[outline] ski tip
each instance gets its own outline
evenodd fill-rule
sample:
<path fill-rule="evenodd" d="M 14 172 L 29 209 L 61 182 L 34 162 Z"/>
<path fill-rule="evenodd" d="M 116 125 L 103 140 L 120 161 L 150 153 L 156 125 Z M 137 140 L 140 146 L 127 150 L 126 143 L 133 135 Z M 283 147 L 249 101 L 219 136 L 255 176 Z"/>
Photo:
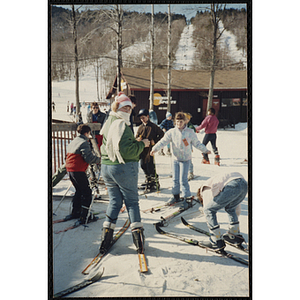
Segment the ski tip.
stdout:
<path fill-rule="evenodd" d="M 181 220 L 184 225 L 188 225 L 187 221 L 182 217 L 181 216 Z"/>
<path fill-rule="evenodd" d="M 104 266 L 100 272 L 99 272 L 89 280 L 93 281 L 91 282 L 95 282 L 99 280 L 100 280 L 100 279 L 102 276 L 104 272 Z"/>

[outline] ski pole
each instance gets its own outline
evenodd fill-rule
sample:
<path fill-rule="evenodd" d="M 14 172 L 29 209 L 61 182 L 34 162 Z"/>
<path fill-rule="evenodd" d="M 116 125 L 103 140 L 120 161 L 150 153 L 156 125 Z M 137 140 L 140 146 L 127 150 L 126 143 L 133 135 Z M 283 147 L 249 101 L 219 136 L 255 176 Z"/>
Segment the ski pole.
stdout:
<path fill-rule="evenodd" d="M 61 200 L 53 214 L 54 215 L 56 215 L 56 212 L 60 205 L 64 199 L 65 197 L 72 185 L 72 182 L 71 182 L 67 190 Z"/>

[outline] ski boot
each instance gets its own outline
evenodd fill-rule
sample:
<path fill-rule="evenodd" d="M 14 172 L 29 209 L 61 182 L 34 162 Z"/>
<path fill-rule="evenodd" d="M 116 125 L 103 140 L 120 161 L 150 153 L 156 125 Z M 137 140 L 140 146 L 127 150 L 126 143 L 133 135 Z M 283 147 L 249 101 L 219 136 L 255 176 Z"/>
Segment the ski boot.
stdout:
<path fill-rule="evenodd" d="M 180 197 L 179 194 L 175 194 L 177 195 L 172 195 L 174 196 L 167 201 L 167 205 L 172 205 L 180 201 Z"/>
<path fill-rule="evenodd" d="M 166 154 L 167 156 L 171 156 L 172 155 L 170 149 L 168 149 Z"/>
<path fill-rule="evenodd" d="M 185 210 L 189 208 L 190 207 L 192 207 L 192 197 L 185 197 L 182 203 L 181 203 L 179 207 L 181 210 Z"/>
<path fill-rule="evenodd" d="M 150 191 L 158 191 L 160 189 L 160 185 L 158 179 L 158 175 L 156 178 L 155 176 L 151 176 L 150 182 L 149 183 Z"/>
<path fill-rule="evenodd" d="M 199 242 L 199 246 L 200 246 L 211 249 L 212 250 L 218 252 L 222 251 L 225 247 L 226 246 L 224 241 L 221 237 L 220 225 L 216 225 L 215 227 L 209 229 L 211 235 L 207 241 Z"/>
<path fill-rule="evenodd" d="M 241 244 L 245 241 L 243 237 L 240 233 L 239 226 L 239 222 L 235 222 L 237 223 L 230 224 L 228 232 L 223 235 L 223 239 L 230 244 L 234 245 L 232 246 L 242 247 Z"/>
<path fill-rule="evenodd" d="M 114 229 L 115 229 L 116 224 L 115 224 L 105 221 L 103 224 L 101 240 L 101 244 L 99 250 L 100 253 L 103 254 L 107 252 L 112 242 Z"/>
<path fill-rule="evenodd" d="M 194 180 L 194 176 L 193 172 L 189 172 L 188 177 L 188 181 L 192 180 L 193 178 Z"/>
<path fill-rule="evenodd" d="M 68 215 L 64 218 L 64 221 L 68 221 L 74 219 L 78 219 L 80 217 L 80 213 L 78 212 L 76 213 L 72 213 Z"/>
<path fill-rule="evenodd" d="M 215 242 L 210 238 L 209 240 L 205 241 L 200 241 L 199 244 L 202 247 L 208 248 L 216 252 L 218 252 L 222 251 L 225 247 L 226 246 L 224 240 L 222 239 L 216 240 Z"/>
<path fill-rule="evenodd" d="M 132 229 L 132 232 L 133 242 L 136 247 L 137 254 L 138 253 L 144 253 L 144 239 L 145 241 L 144 234 L 144 229 L 143 227 L 140 227 Z"/>
<path fill-rule="evenodd" d="M 210 164 L 209 157 L 208 159 L 208 154 L 203 154 L 203 157 L 202 164 Z"/>
<path fill-rule="evenodd" d="M 218 155 L 215 156 L 214 164 L 220 166 L 220 156 Z"/>

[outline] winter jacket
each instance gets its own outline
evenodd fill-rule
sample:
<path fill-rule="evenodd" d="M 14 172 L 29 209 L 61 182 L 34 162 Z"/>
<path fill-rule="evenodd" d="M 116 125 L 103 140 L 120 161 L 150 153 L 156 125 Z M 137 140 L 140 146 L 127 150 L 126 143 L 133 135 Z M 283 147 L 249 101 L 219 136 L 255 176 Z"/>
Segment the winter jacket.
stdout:
<path fill-rule="evenodd" d="M 119 143 L 119 147 L 120 153 L 125 163 L 134 161 L 135 162 L 139 161 L 139 155 L 143 150 L 145 146 L 144 142 L 140 141 L 139 143 L 134 137 L 133 133 L 128 125 L 125 125 L 125 129 L 123 134 Z M 107 136 L 109 129 L 111 125 L 117 118 L 117 117 L 110 115 L 107 120 L 106 125 L 103 129 L 103 143 L 101 147 L 101 163 L 108 165 L 115 165 L 119 164 L 118 160 L 114 161 L 114 162 L 109 159 L 106 149 Z"/>
<path fill-rule="evenodd" d="M 88 138 L 84 135 L 79 135 L 68 145 L 67 149 L 66 168 L 68 172 L 85 172 L 89 164 L 96 163 L 100 163 L 100 158 L 96 156 L 92 153 Z"/>
<path fill-rule="evenodd" d="M 168 120 L 167 118 L 163 120 L 160 125 L 159 125 L 161 129 L 165 129 L 167 131 L 170 129 L 174 128 L 174 125 L 172 120 Z"/>
<path fill-rule="evenodd" d="M 186 161 L 192 159 L 192 149 L 191 145 L 198 149 L 204 153 L 208 153 L 208 149 L 198 140 L 197 136 L 193 130 L 189 128 L 185 127 L 182 131 L 176 127 L 171 129 L 165 133 L 164 137 L 153 147 L 153 151 L 158 151 L 162 148 L 171 143 L 172 147 L 172 152 L 176 160 L 181 161 Z"/>
<path fill-rule="evenodd" d="M 217 196 L 229 182 L 235 179 L 241 178 L 245 178 L 238 172 L 233 172 L 229 173 L 219 174 L 209 179 L 202 185 L 200 189 L 200 192 L 201 194 L 205 187 L 207 187 L 211 189 L 211 195 L 213 198 Z"/>
<path fill-rule="evenodd" d="M 106 116 L 107 115 L 99 110 L 98 111 L 93 118 L 93 111 L 90 111 L 87 116 L 87 122 L 90 123 L 99 123 L 103 126 Z M 93 134 L 98 135 L 100 131 L 98 130 L 96 131 L 94 131 Z"/>
<path fill-rule="evenodd" d="M 136 134 L 136 138 L 140 137 L 143 139 L 148 139 L 150 142 L 150 146 L 145 148 L 144 149 L 140 156 L 141 158 L 145 158 L 148 154 L 149 156 L 152 149 L 152 146 L 158 142 L 164 135 L 164 133 L 161 129 L 160 127 L 153 123 L 149 120 L 147 124 L 146 125 L 142 124 L 139 126 Z"/>
<path fill-rule="evenodd" d="M 202 122 L 197 128 L 196 126 L 196 130 L 199 131 L 204 128 L 205 128 L 205 133 L 208 134 L 212 134 L 217 132 L 217 128 L 218 128 L 219 121 L 215 115 L 208 115 Z"/>

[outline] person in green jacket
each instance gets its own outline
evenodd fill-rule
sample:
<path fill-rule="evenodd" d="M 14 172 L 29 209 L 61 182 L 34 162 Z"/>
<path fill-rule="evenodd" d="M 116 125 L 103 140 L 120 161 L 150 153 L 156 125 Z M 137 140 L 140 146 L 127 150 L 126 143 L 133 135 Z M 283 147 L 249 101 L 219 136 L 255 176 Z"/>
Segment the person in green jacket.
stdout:
<path fill-rule="evenodd" d="M 124 201 L 128 212 L 134 243 L 139 253 L 144 252 L 143 245 L 144 237 L 139 206 L 138 187 L 138 173 L 139 167 L 138 165 L 140 153 L 144 150 L 145 147 L 149 147 L 150 142 L 147 138 L 140 141 L 136 140 L 130 127 L 130 116 L 132 108 L 132 103 L 128 97 L 122 92 L 120 92 L 111 106 L 112 110 L 100 133 L 103 135 L 103 143 L 101 147 L 101 154 L 102 176 L 108 191 L 110 201 L 106 213 L 106 218 L 103 225 L 100 249 L 100 253 L 106 253 L 111 243 L 119 212 L 122 207 Z"/>

